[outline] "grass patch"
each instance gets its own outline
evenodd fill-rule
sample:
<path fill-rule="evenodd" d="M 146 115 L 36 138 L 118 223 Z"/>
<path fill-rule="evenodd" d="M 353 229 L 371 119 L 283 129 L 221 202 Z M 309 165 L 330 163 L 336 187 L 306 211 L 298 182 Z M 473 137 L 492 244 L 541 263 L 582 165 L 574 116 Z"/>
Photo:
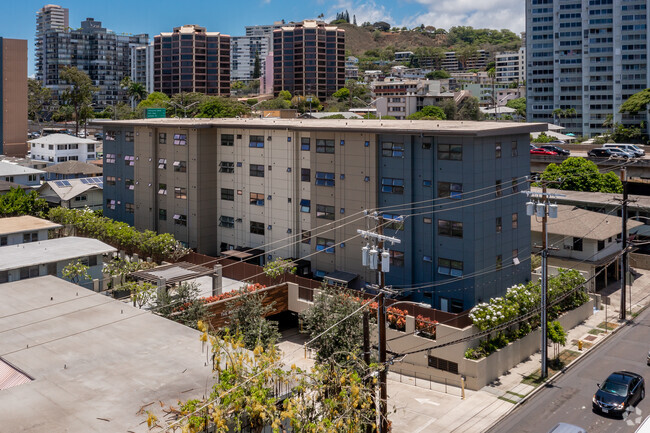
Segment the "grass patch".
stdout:
<path fill-rule="evenodd" d="M 520 398 L 524 398 L 525 396 L 525 395 L 517 393 L 510 391 L 506 391 L 507 394 L 511 394 Z"/>
<path fill-rule="evenodd" d="M 508 402 L 514 405 L 515 404 L 517 404 L 517 402 L 515 401 L 502 396 L 498 397 L 498 399 Z"/>
<path fill-rule="evenodd" d="M 603 333 L 605 331 L 598 329 L 592 329 L 588 331 L 589 334 L 594 335 L 599 335 Z"/>
<path fill-rule="evenodd" d="M 618 324 L 610 322 L 604 322 L 604 321 L 597 325 L 597 327 L 602 329 L 605 330 L 613 330 L 617 328 L 618 326 Z"/>
<path fill-rule="evenodd" d="M 569 364 L 579 356 L 580 352 L 569 350 L 563 350 L 559 355 L 557 359 L 550 359 L 548 365 L 548 377 L 552 376 L 563 368 Z M 536 387 L 544 383 L 546 381 L 541 379 L 541 369 L 537 369 L 531 374 L 523 378 L 521 382 L 532 386 Z"/>

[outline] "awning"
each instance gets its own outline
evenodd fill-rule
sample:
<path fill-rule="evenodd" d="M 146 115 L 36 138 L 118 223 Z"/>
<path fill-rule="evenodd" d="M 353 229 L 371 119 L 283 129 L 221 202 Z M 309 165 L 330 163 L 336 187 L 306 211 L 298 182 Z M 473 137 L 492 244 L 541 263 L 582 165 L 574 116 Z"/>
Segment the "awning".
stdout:
<path fill-rule="evenodd" d="M 342 271 L 336 271 L 331 273 L 327 274 L 323 277 L 326 280 L 332 281 L 336 283 L 346 285 L 350 283 L 355 280 L 358 276 L 358 274 L 351 273 Z"/>

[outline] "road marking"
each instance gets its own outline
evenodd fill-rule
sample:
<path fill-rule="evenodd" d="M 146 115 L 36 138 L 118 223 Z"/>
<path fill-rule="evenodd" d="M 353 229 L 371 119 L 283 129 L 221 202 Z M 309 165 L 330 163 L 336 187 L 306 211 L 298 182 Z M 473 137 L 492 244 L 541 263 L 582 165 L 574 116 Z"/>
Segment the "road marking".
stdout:
<path fill-rule="evenodd" d="M 412 433 L 419 433 L 423 431 L 430 425 L 437 420 L 435 419 L 437 418 L 431 418 L 431 419 L 417 430 Z"/>
<path fill-rule="evenodd" d="M 440 404 L 431 400 L 427 398 L 415 398 L 416 401 L 421 404 L 429 404 L 437 406 L 441 405 Z"/>

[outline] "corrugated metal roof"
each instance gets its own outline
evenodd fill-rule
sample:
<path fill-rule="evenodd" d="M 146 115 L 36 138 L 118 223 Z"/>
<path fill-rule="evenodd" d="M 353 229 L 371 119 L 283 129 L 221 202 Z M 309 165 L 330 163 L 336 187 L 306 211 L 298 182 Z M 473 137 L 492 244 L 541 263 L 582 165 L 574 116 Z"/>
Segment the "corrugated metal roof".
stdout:
<path fill-rule="evenodd" d="M 30 382 L 32 379 L 23 373 L 17 370 L 7 363 L 0 359 L 0 390 L 2 390 L 10 388 Z"/>

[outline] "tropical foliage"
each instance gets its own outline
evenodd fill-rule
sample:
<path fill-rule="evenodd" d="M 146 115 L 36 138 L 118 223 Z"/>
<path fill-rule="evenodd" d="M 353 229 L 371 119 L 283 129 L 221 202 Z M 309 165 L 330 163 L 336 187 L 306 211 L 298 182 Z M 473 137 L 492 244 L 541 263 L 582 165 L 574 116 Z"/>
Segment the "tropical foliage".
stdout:
<path fill-rule="evenodd" d="M 280 336 L 278 329 L 278 322 L 265 319 L 274 311 L 275 302 L 265 303 L 266 293 L 261 293 L 258 291 L 250 291 L 243 288 L 235 292 L 233 299 L 227 302 L 227 311 L 229 312 L 228 323 L 229 328 L 241 335 L 246 348 L 252 350 L 258 347 L 267 348 L 274 345 L 279 340 Z"/>
<path fill-rule="evenodd" d="M 48 206 L 45 200 L 39 197 L 38 193 L 34 190 L 27 192 L 21 188 L 11 188 L 10 191 L 3 195 L 0 195 L 0 217 L 4 217 L 28 215 L 39 217 L 43 217 L 47 212 Z"/>
<path fill-rule="evenodd" d="M 570 157 L 558 165 L 550 163 L 541 175 L 542 181 L 552 181 L 555 188 L 563 190 L 613 193 L 622 193 L 622 182 L 613 172 L 601 173 L 595 163 L 584 158 Z"/>

